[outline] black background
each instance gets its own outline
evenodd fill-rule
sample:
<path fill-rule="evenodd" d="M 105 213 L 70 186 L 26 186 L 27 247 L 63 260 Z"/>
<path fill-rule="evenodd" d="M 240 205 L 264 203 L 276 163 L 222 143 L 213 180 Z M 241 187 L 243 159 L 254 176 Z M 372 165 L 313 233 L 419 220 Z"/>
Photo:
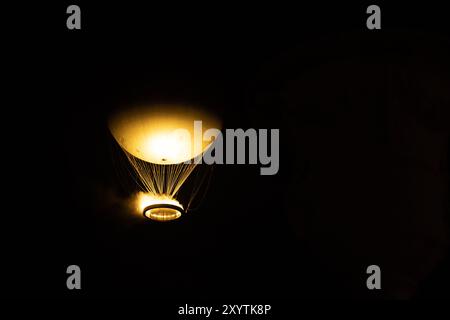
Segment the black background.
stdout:
<path fill-rule="evenodd" d="M 81 2 L 82 29 L 69 31 L 65 26 L 67 3 L 19 13 L 11 27 L 8 63 L 13 71 L 8 75 L 12 97 L 4 108 L 5 174 L 3 241 L 4 290 L 13 296 L 44 297 L 125 297 L 168 298 L 183 302 L 192 299 L 241 299 L 245 302 L 283 298 L 438 298 L 448 296 L 448 206 L 449 52 L 448 26 L 442 9 L 430 6 L 382 6 L 382 30 L 366 30 L 366 5 L 280 6 L 192 5 L 94 4 Z M 223 116 L 225 128 L 280 128 L 280 172 L 274 176 L 261 176 L 256 165 L 215 166 L 213 181 L 200 210 L 172 223 L 157 223 L 128 217 L 114 199 L 124 195 L 115 173 L 111 149 L 114 144 L 105 124 L 108 112 L 121 104 L 154 97 L 199 103 Z M 371 264 L 381 265 L 383 291 L 367 291 L 365 268 Z M 66 290 L 66 268 L 75 263 L 82 269 L 82 291 Z"/>

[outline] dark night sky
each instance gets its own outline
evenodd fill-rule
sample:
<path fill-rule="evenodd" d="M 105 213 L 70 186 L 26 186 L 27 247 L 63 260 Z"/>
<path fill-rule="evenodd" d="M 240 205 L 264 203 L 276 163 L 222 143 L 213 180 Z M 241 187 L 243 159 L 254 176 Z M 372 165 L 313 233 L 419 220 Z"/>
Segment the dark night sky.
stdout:
<path fill-rule="evenodd" d="M 8 186 L 12 208 L 4 212 L 5 291 L 13 295 L 64 297 L 121 297 L 246 299 L 303 298 L 419 298 L 448 296 L 449 277 L 448 234 L 448 145 L 450 97 L 450 39 L 444 29 L 442 14 L 431 8 L 382 8 L 383 31 L 371 32 L 365 29 L 365 6 L 330 8 L 260 8 L 251 10 L 226 7 L 178 10 L 149 6 L 118 5 L 96 6 L 82 2 L 82 31 L 73 33 L 65 29 L 65 4 L 49 10 L 40 30 L 35 29 L 20 40 L 12 39 L 19 51 L 11 62 L 17 71 L 12 77 L 14 102 L 6 112 L 18 135 L 9 133 L 12 155 L 8 157 L 19 170 Z M 114 144 L 105 124 L 109 111 L 125 103 L 154 98 L 198 103 L 223 116 L 225 128 L 280 128 L 281 139 L 280 172 L 275 176 L 260 176 L 258 165 L 215 166 L 212 183 L 200 210 L 172 223 L 163 224 L 128 218 L 118 200 L 124 193 L 115 174 L 111 148 Z M 83 273 L 83 291 L 70 293 L 65 287 L 65 268 L 71 264 L 79 264 Z M 381 292 L 370 292 L 365 288 L 366 266 L 379 263 L 383 271 Z"/>

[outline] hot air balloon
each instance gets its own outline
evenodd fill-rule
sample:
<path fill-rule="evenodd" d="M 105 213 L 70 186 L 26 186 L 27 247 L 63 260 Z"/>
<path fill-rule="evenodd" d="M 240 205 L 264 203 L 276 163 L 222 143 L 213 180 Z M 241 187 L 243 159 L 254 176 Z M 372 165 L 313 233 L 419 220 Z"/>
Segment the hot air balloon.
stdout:
<path fill-rule="evenodd" d="M 186 208 L 176 199 L 180 189 L 197 166 L 202 155 L 212 144 L 214 140 L 204 141 L 202 135 L 202 129 L 221 128 L 221 122 L 217 117 L 199 108 L 185 105 L 147 105 L 128 108 L 117 111 L 110 117 L 108 125 L 112 135 L 126 156 L 131 167 L 130 171 L 141 191 L 138 198 L 138 208 L 144 216 L 153 220 L 162 221 L 170 221 L 178 218 L 188 210 L 189 202 Z M 199 131 L 198 124 L 202 125 Z"/>

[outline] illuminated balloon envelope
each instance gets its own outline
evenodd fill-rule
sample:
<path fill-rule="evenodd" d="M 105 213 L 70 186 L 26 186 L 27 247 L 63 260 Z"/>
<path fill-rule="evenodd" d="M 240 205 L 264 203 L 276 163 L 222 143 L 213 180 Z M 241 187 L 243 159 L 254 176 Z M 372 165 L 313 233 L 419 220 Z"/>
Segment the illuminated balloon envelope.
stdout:
<path fill-rule="evenodd" d="M 160 221 L 165 221 L 177 219 L 186 211 L 183 206 L 176 198 L 178 191 L 191 174 L 197 165 L 196 158 L 200 157 L 211 145 L 213 141 L 203 141 L 202 131 L 211 128 L 220 129 L 221 123 L 218 118 L 200 109 L 189 106 L 158 105 L 135 107 L 114 113 L 109 121 L 109 128 L 113 136 L 125 153 L 131 165 L 138 184 L 143 190 L 138 199 L 139 208 L 145 217 Z"/>

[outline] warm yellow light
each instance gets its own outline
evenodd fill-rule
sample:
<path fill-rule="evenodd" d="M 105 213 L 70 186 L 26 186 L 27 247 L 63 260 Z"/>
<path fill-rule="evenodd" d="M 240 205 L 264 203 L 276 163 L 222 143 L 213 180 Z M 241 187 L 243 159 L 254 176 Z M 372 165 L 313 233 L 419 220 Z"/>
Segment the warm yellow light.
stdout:
<path fill-rule="evenodd" d="M 181 212 L 179 210 L 171 208 L 153 208 L 155 209 L 150 209 L 145 211 L 144 214 L 147 218 L 149 218 L 153 220 L 162 221 L 169 221 L 177 219 L 181 216 Z"/>
<path fill-rule="evenodd" d="M 152 205 L 161 204 L 168 204 L 180 207 L 183 211 L 183 207 L 177 200 L 166 195 L 159 195 L 148 193 L 140 192 L 137 194 L 136 201 L 136 206 L 138 211 L 141 212 L 147 207 Z"/>
<path fill-rule="evenodd" d="M 156 164 L 175 164 L 185 162 L 198 156 L 204 152 L 212 142 L 203 141 L 200 131 L 200 137 L 194 136 L 194 121 L 202 120 L 202 130 L 206 130 L 210 128 L 216 128 L 220 129 L 221 125 L 220 120 L 213 116 L 199 109 L 188 106 L 160 105 L 137 107 L 118 112 L 111 117 L 109 123 L 109 127 L 114 137 L 121 147 L 134 156 L 142 160 Z"/>
<path fill-rule="evenodd" d="M 199 109 L 188 106 L 160 105 L 152 105 L 124 109 L 114 114 L 109 120 L 109 128 L 114 138 L 125 152 L 132 169 L 131 173 L 137 181 L 140 188 L 145 191 L 138 194 L 136 198 L 136 211 L 148 218 L 159 221 L 167 221 L 179 218 L 185 211 L 183 207 L 175 198 L 180 188 L 194 170 L 198 162 L 191 160 L 203 154 L 213 141 L 203 140 L 203 133 L 209 129 L 221 129 L 221 123 L 219 119 Z"/>
<path fill-rule="evenodd" d="M 174 220 L 180 217 L 183 211 L 183 207 L 177 200 L 170 197 L 166 195 L 158 195 L 147 193 L 139 192 L 136 199 L 137 204 L 137 208 L 140 214 L 144 213 L 144 216 L 153 220 L 162 221 L 167 221 Z M 168 204 L 171 207 L 167 207 Z"/>

